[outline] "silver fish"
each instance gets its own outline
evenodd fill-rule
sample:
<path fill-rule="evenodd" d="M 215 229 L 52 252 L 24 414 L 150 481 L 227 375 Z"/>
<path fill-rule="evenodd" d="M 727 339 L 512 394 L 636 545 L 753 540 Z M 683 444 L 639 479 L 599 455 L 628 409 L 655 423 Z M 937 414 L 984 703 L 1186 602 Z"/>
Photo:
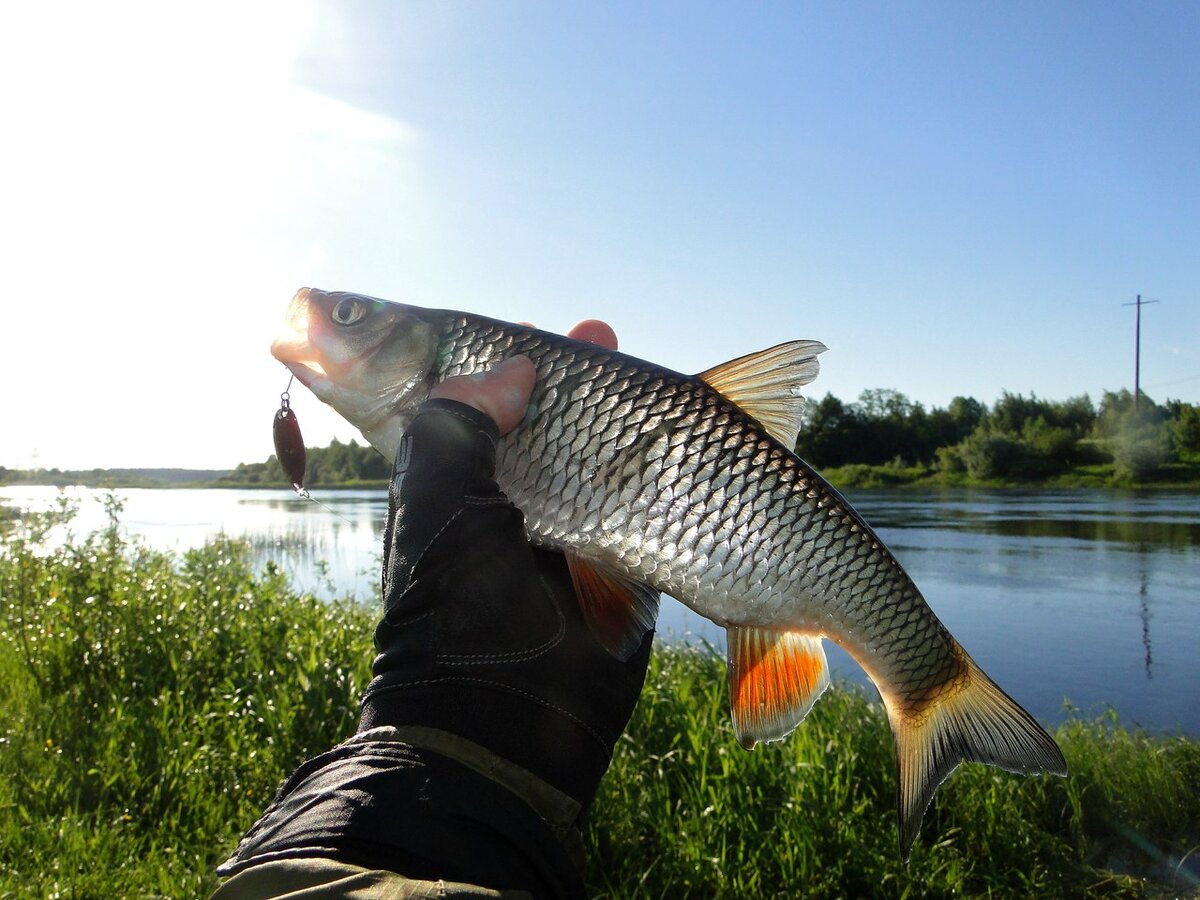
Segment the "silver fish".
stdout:
<path fill-rule="evenodd" d="M 1067 774 L 1064 758 L 1051 737 L 976 665 L 934 614 L 897 560 L 845 499 L 792 451 L 800 425 L 802 387 L 816 377 L 823 344 L 791 341 L 689 377 L 620 353 L 542 331 L 461 312 L 419 308 L 348 293 L 300 289 L 291 302 L 285 330 L 271 350 L 299 379 L 355 426 L 387 458 L 394 456 L 402 432 L 435 382 L 483 370 L 521 353 L 532 359 L 538 376 L 527 418 L 498 447 L 497 482 L 525 516 L 530 540 L 566 554 L 585 615 L 598 638 L 617 656 L 627 656 L 655 621 L 661 591 L 727 629 L 732 720 L 742 746 L 782 739 L 797 726 L 830 682 L 822 639 L 837 641 L 861 665 L 882 695 L 896 745 L 900 851 L 906 859 L 936 787 L 965 759 L 1016 771 Z"/>

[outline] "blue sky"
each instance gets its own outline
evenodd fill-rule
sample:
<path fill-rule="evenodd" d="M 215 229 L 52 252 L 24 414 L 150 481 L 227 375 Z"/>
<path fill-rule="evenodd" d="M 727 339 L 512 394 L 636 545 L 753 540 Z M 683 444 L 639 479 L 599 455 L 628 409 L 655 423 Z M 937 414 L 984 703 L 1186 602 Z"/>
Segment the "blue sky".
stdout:
<path fill-rule="evenodd" d="M 268 423 L 287 378 L 266 352 L 292 291 L 303 284 L 523 320 L 561 331 L 585 316 L 610 320 L 628 352 L 692 372 L 788 338 L 818 338 L 830 347 L 812 392 L 853 400 L 864 388 L 891 387 L 930 407 L 964 394 L 991 404 L 1004 390 L 1058 399 L 1132 385 L 1134 295 L 1162 301 L 1143 310 L 1142 385 L 1153 397 L 1200 401 L 1200 6 L 1194 3 L 570 4 L 519 2 L 353 3 L 29 5 L 0 13 L 0 79 L 9 158 L 1 173 L 9 393 L 0 403 L 0 466 L 227 466 L 272 453 Z M 299 388 L 294 402 L 310 446 L 356 434 Z"/>

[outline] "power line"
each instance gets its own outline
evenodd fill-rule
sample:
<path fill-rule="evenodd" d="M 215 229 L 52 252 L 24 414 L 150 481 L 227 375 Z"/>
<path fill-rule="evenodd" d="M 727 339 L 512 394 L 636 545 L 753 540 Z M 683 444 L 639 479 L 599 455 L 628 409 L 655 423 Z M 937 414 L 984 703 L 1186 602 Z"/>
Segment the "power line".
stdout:
<path fill-rule="evenodd" d="M 1200 380 L 1200 375 L 1193 375 L 1165 382 L 1156 383 L 1148 386 L 1148 389 L 1155 389 L 1163 387 L 1167 387 L 1191 381 Z"/>
<path fill-rule="evenodd" d="M 1134 405 L 1135 413 L 1138 409 L 1140 394 L 1140 329 L 1141 307 L 1148 304 L 1161 302 L 1157 300 L 1149 300 L 1143 301 L 1139 293 L 1135 302 L 1122 304 L 1124 306 L 1136 306 L 1135 343 L 1135 380 Z"/>

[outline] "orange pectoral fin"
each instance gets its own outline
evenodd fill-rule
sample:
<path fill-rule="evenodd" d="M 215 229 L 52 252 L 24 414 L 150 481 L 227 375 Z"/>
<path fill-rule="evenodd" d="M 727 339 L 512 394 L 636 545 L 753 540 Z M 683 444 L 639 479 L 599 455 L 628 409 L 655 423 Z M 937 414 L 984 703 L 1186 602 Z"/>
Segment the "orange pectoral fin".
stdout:
<path fill-rule="evenodd" d="M 648 586 L 608 571 L 599 569 L 569 552 L 565 555 L 583 615 L 597 639 L 613 656 L 623 661 L 628 660 L 641 644 L 645 634 L 655 627 L 660 598 L 658 591 Z"/>
<path fill-rule="evenodd" d="M 820 636 L 798 632 L 784 632 L 752 627 L 731 626 L 727 629 L 731 710 L 736 737 L 743 747 L 750 750 L 757 742 L 781 740 L 802 721 L 816 700 L 830 684 L 828 667 Z"/>

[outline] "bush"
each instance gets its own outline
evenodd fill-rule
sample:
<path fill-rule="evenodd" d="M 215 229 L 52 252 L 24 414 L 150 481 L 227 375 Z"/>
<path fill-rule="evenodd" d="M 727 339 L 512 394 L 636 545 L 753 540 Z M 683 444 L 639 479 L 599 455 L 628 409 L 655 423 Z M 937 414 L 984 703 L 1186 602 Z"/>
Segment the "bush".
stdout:
<path fill-rule="evenodd" d="M 1024 473 L 1028 457 L 1027 449 L 1020 440 L 1006 434 L 989 431 L 985 428 L 975 430 L 958 448 L 958 453 L 968 473 L 972 478 L 987 479 L 1019 477 Z"/>
<path fill-rule="evenodd" d="M 1130 429 L 1118 435 L 1110 441 L 1114 464 L 1114 475 L 1119 480 L 1127 482 L 1142 482 L 1152 480 L 1170 456 L 1170 436 L 1165 427 L 1149 425 Z"/>
<path fill-rule="evenodd" d="M 1065 468 L 1073 462 L 1077 440 L 1077 435 L 1067 428 L 1050 424 L 1040 416 L 1025 423 L 1022 430 L 1022 439 L 1026 445 L 1031 458 L 1040 462 L 1045 470 Z"/>
<path fill-rule="evenodd" d="M 960 450 L 960 446 L 944 446 L 938 448 L 935 455 L 935 465 L 939 472 L 957 474 L 967 471 Z"/>

